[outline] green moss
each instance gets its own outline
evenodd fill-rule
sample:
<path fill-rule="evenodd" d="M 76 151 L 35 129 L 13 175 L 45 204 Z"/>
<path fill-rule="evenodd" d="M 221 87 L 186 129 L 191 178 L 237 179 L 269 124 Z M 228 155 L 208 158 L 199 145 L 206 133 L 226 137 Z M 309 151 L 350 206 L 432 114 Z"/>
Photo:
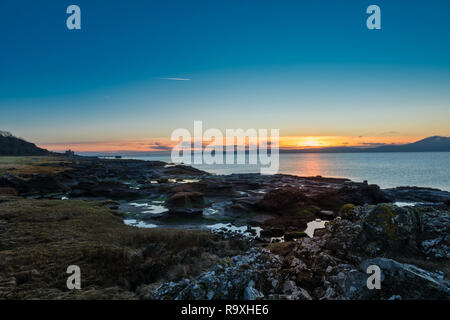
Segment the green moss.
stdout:
<path fill-rule="evenodd" d="M 352 216 L 354 213 L 355 207 L 357 207 L 353 204 L 346 204 L 342 206 L 339 211 L 339 216 L 344 217 L 344 218 Z"/>
<path fill-rule="evenodd" d="M 268 244 L 267 249 L 271 251 L 276 254 L 279 254 L 289 248 L 293 243 L 294 242 L 274 242 L 276 243 L 272 243 Z"/>
<path fill-rule="evenodd" d="M 312 207 L 307 207 L 309 208 L 305 208 L 295 211 L 294 215 L 297 216 L 302 217 L 306 219 L 313 219 L 315 218 L 317 213 L 320 212 L 320 208 Z"/>
<path fill-rule="evenodd" d="M 384 229 L 386 234 L 388 238 L 392 240 L 396 240 L 397 236 L 397 228 L 394 220 L 396 216 L 395 212 L 387 205 L 383 204 L 384 205 L 378 205 L 376 209 L 377 210 L 376 215 L 377 218 L 380 219 L 381 224 L 380 224 L 383 229 Z"/>

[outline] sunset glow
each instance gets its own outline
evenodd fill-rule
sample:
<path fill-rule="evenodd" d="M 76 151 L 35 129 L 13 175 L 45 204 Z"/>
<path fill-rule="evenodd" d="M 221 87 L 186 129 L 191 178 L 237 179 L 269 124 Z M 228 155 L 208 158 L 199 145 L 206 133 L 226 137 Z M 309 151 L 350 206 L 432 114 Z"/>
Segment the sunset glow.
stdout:
<path fill-rule="evenodd" d="M 302 149 L 309 149 L 329 147 L 352 147 L 374 147 L 386 144 L 404 144 L 413 142 L 425 138 L 420 136 L 404 137 L 372 137 L 330 136 L 286 136 L 280 138 L 280 148 L 289 150 Z M 80 142 L 58 143 L 39 144 L 39 146 L 53 151 L 60 152 L 70 149 L 77 152 L 102 152 L 106 153 L 125 152 L 152 152 L 169 153 L 171 149 L 176 143 L 166 138 L 152 138 L 150 139 L 113 141 L 93 142 Z"/>

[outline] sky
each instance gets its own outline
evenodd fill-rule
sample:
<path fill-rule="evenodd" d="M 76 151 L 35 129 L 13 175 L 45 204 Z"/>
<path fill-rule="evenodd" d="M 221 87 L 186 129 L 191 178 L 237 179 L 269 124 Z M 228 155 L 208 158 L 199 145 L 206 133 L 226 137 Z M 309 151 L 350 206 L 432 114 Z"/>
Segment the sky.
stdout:
<path fill-rule="evenodd" d="M 106 1 L 99 0 L 41 1 L 1 0 L 0 5 L 0 128 L 52 150 L 73 149 L 79 151 L 161 150 L 171 145 L 170 134 L 177 128 L 193 129 L 194 120 L 202 120 L 204 128 L 280 129 L 280 145 L 287 147 L 306 147 L 350 145 L 377 145 L 385 143 L 407 143 L 432 135 L 450 136 L 450 2 L 446 0 L 369 0 L 308 0 L 302 1 L 268 0 L 160 0 Z M 370 30 L 366 27 L 367 7 L 373 3 L 381 7 L 381 30 Z M 81 30 L 68 30 L 66 8 L 74 3 L 81 8 Z"/>

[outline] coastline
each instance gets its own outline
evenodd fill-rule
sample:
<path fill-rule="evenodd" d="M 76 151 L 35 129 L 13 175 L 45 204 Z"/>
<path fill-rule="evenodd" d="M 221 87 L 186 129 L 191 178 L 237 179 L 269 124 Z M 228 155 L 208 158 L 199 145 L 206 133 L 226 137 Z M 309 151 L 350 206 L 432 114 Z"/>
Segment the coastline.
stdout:
<path fill-rule="evenodd" d="M 93 292 L 103 298 L 200 299 L 211 297 L 215 299 L 269 298 L 282 299 L 386 299 L 396 295 L 392 292 L 374 293 L 367 290 L 354 275 L 363 273 L 362 266 L 372 259 L 390 266 L 393 272 L 411 270 L 405 261 L 426 269 L 415 273 L 414 280 L 427 288 L 410 294 L 402 284 L 405 280 L 388 277 L 402 298 L 449 298 L 448 271 L 446 265 L 448 261 L 449 193 L 426 188 L 407 187 L 382 190 L 378 186 L 341 179 L 284 175 L 264 176 L 257 174 L 214 175 L 188 166 L 179 165 L 173 166 L 157 161 L 150 162 L 120 159 L 111 160 L 76 157 L 44 157 L 16 158 L 0 168 L 0 217 L 2 234 L 0 254 L 4 261 L 19 259 L 19 251 L 27 262 L 13 265 L 9 271 L 3 263 L 0 297 L 32 298 L 35 293 L 29 286 L 37 284 L 43 297 L 53 298 L 50 292 L 58 291 L 57 297 L 71 299 L 76 297 L 64 289 L 61 274 L 53 284 L 45 282 L 46 274 L 40 267 L 54 265 L 55 261 L 77 259 L 90 270 L 86 290 L 82 290 L 78 298 L 89 298 Z M 244 228 L 237 232 L 226 228 L 210 231 L 171 227 L 194 222 L 194 226 L 221 224 Z M 119 266 L 114 279 L 96 279 L 96 275 L 108 259 Z M 317 219 L 327 222 L 309 237 L 305 232 L 308 223 Z M 129 219 L 154 224 L 156 228 L 139 228 L 125 225 L 123 221 Z M 342 288 L 340 274 L 349 282 L 355 282 L 358 289 L 355 293 Z M 213 282 L 216 289 L 202 293 L 191 291 L 200 284 L 209 285 Z M 226 294 L 222 285 L 232 279 L 233 289 Z M 46 260 L 34 259 L 36 252 L 48 252 Z M 421 205 L 398 207 L 393 202 L 419 203 Z M 163 265 L 170 266 L 164 272 L 161 268 L 161 250 L 165 252 Z M 426 282 L 427 277 L 438 282 L 439 286 Z M 188 259 L 189 252 L 197 252 L 194 259 Z M 264 279 L 276 279 L 271 285 Z M 216 270 L 214 277 L 206 270 Z M 192 279 L 188 284 L 185 280 L 187 276 Z M 173 241 L 178 244 L 166 247 Z M 33 246 L 33 251 L 23 250 Z"/>
<path fill-rule="evenodd" d="M 450 152 L 398 152 L 396 153 L 356 153 L 284 154 L 280 154 L 280 164 L 279 173 L 284 174 L 302 176 L 322 176 L 338 178 L 345 178 L 361 182 L 366 180 L 373 184 L 378 184 L 382 189 L 403 186 L 415 186 L 435 188 L 450 192 L 450 176 L 450 172 L 447 165 L 450 160 Z M 241 165 L 235 164 L 230 166 L 224 165 L 192 165 L 197 168 L 215 174 L 226 175 L 234 173 L 260 173 L 260 165 Z M 150 160 L 157 160 L 171 163 L 170 155 L 146 156 L 128 155 L 123 154 L 123 159 Z"/>

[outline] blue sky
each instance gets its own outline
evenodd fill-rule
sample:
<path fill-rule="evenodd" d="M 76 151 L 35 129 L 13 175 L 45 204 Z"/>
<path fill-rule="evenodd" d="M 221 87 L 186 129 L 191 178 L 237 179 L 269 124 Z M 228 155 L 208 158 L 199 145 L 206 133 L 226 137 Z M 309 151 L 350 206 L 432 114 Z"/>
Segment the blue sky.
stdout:
<path fill-rule="evenodd" d="M 308 0 L 304 1 L 210 1 L 102 1 L 98 0 L 48 1 L 1 0 L 0 5 L 0 127 L 40 144 L 126 140 L 169 137 L 172 130 L 179 127 L 191 128 L 194 120 L 203 120 L 206 127 L 231 128 L 280 128 L 280 134 L 287 136 L 369 136 L 382 138 L 388 131 L 403 138 L 438 134 L 449 135 L 450 107 L 450 2 L 433 0 L 359 1 Z M 82 29 L 74 31 L 66 29 L 66 7 L 72 4 L 80 5 L 82 15 Z M 382 30 L 367 30 L 365 22 L 367 18 L 366 9 L 370 4 L 379 4 L 382 14 Z M 169 78 L 190 79 L 180 82 Z"/>

